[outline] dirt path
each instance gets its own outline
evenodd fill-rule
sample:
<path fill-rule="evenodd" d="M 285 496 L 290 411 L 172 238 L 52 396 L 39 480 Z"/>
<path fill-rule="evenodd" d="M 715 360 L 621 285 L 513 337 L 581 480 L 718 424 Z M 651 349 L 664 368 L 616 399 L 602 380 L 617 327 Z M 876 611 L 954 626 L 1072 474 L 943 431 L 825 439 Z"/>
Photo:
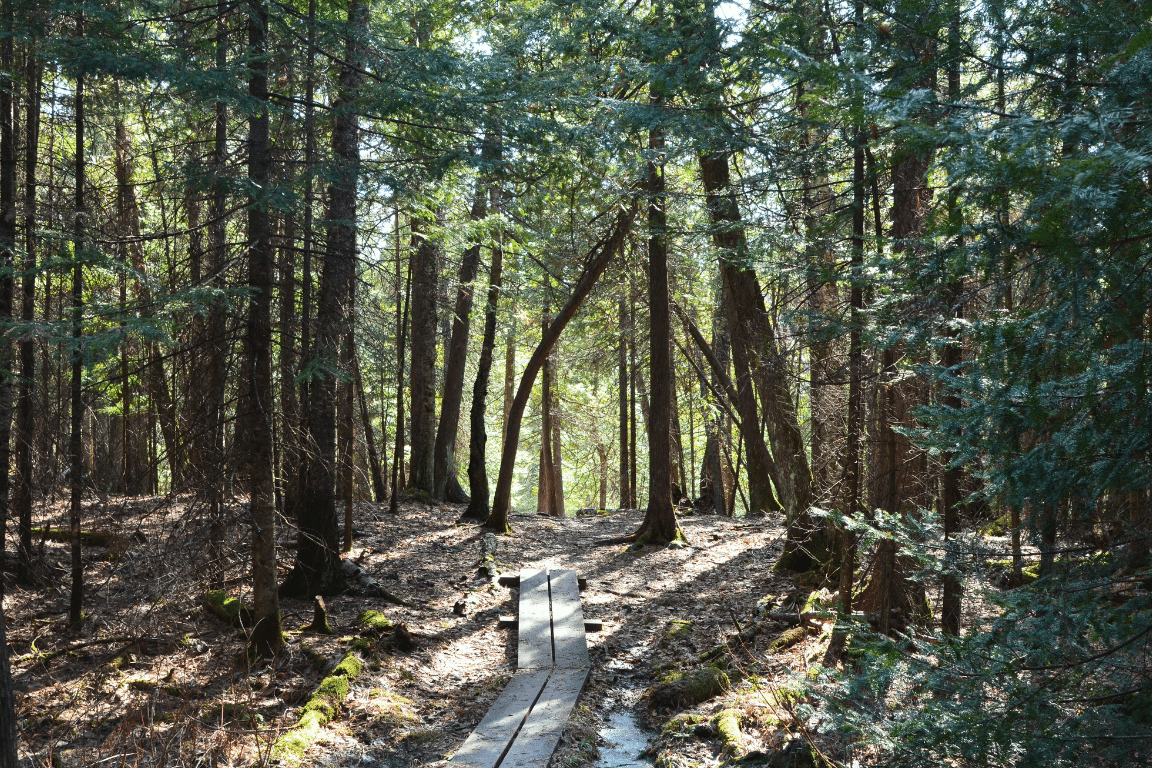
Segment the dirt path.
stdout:
<path fill-rule="evenodd" d="M 408 503 L 395 518 L 378 505 L 359 505 L 355 558 L 390 591 L 420 606 L 406 609 L 350 594 L 327 600 L 334 636 L 290 634 L 285 653 L 273 665 L 250 670 L 236 663 L 243 636 L 199 608 L 204 590 L 203 521 L 192 506 L 143 499 L 89 510 L 92 527 L 115 531 L 122 539 L 111 560 L 98 548 L 87 551 L 92 617 L 81 637 L 66 633 L 65 545 L 45 542 L 46 577 L 55 591 L 13 590 L 6 602 L 25 739 L 38 766 L 54 759 L 61 765 L 251 765 L 261 763 L 271 738 L 294 724 L 299 707 L 321 678 L 324 666 L 340 659 L 359 633 L 355 618 L 367 608 L 382 611 L 393 623 L 405 623 L 418 641 L 414 653 L 375 653 L 355 682 L 340 714 L 306 753 L 306 765 L 436 765 L 464 740 L 515 668 L 515 632 L 497 627 L 498 614 L 515 614 L 515 591 L 475 578 L 481 529 L 456 525 L 459 508 Z M 622 547 L 594 547 L 594 541 L 630 532 L 640 525 L 639 512 L 562 519 L 513 515 L 514 537 L 500 537 L 497 560 L 505 573 L 527 568 L 573 568 L 590 581 L 582 597 L 586 617 L 604 619 L 604 632 L 588 635 L 593 673 L 553 765 L 584 766 L 594 764 L 603 718 L 622 701 L 630 702 L 661 675 L 722 642 L 753 616 L 758 599 L 792 592 L 792 580 L 770 573 L 784 533 L 777 520 L 737 521 L 705 515 L 681 518 L 689 546 L 628 552 Z M 731 674 L 738 681 L 727 695 L 692 708 L 682 726 L 698 735 L 662 740 L 663 765 L 717 764 L 726 757 L 711 717 L 726 707 L 741 712 L 741 754 L 780 746 L 788 720 L 770 693 L 820 651 L 816 636 L 781 656 L 764 654 L 770 635 L 757 638 Z M 94 645 L 44 664 L 28 659 L 34 638 L 39 651 L 115 634 L 157 638 L 151 643 Z M 283 604 L 285 630 L 296 630 L 311 619 L 311 601 L 287 600 Z M 226 572 L 236 590 L 243 581 L 243 542 L 237 542 Z M 659 725 L 674 713 L 666 711 L 652 718 Z"/>

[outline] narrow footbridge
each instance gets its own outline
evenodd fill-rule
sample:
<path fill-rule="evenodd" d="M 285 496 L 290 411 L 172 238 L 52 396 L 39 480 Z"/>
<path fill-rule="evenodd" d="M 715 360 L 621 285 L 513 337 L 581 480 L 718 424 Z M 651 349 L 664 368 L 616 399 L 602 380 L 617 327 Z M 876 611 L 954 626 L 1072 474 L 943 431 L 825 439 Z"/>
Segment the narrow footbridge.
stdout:
<path fill-rule="evenodd" d="M 520 586 L 518 619 L 504 618 L 503 622 L 516 624 L 518 637 L 517 669 L 502 694 L 494 701 L 486 715 L 449 762 L 453 768 L 545 768 L 558 743 L 568 718 L 588 678 L 590 665 L 577 574 L 570 570 L 524 570 L 516 577 L 501 577 L 501 584 Z M 599 629 L 598 622 L 589 622 L 588 629 Z"/>

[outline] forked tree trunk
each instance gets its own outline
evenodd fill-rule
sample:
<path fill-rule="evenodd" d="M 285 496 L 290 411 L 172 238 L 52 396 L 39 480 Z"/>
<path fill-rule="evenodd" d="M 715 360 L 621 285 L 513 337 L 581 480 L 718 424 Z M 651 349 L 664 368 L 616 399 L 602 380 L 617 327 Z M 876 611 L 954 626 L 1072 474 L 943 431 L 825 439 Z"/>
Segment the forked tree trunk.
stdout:
<path fill-rule="evenodd" d="M 492 511 L 484 526 L 499 532 L 510 532 L 508 517 L 510 508 L 512 479 L 524 410 L 527 404 L 535 378 L 552 348 L 593 287 L 622 245 L 636 213 L 636 203 L 632 202 L 628 209 L 619 214 L 608 236 L 594 247 L 585 263 L 584 272 L 565 305 L 553 321 L 528 362 L 509 411 L 508 430 L 501 456 L 500 470 L 495 491 Z"/>
<path fill-rule="evenodd" d="M 487 438 L 485 416 L 487 393 L 494 350 L 498 301 L 501 289 L 503 251 L 497 244 L 492 250 L 492 261 L 489 273 L 489 286 L 485 311 L 485 322 L 476 379 L 474 384 L 470 415 L 470 439 L 468 473 L 470 500 L 463 517 L 482 521 L 487 519 L 490 513 L 488 480 L 486 468 L 486 446 Z"/>
<path fill-rule="evenodd" d="M 622 292 L 619 299 L 618 343 L 619 411 L 619 472 L 620 508 L 630 508 L 632 495 L 630 486 L 629 431 L 628 364 L 627 337 L 630 332 L 628 321 L 627 302 Z"/>

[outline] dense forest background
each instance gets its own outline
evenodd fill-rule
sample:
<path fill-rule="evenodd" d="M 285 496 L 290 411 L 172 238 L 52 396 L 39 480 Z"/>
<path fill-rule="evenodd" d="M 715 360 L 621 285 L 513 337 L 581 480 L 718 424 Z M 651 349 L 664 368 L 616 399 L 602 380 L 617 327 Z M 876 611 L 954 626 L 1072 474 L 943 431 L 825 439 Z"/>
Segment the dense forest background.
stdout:
<path fill-rule="evenodd" d="M 784 515 L 789 539 L 777 566 L 837 591 L 839 664 L 809 674 L 813 724 L 874 745 L 888 764 L 1131 765 L 1149 761 L 1151 460 L 1152 28 L 1147 4 L 930 0 L 849 3 L 526 0 L 522 2 L 28 2 L 4 0 L 0 14 L 0 445 L 0 515 L 9 567 L 20 584 L 38 585 L 37 510 L 61 497 L 70 500 L 70 624 L 84 624 L 83 499 L 110 495 L 190 497 L 202 532 L 205 584 L 238 530 L 250 548 L 251 654 L 274 655 L 282 641 L 278 597 L 332 594 L 344 588 L 340 552 L 351 547 L 355 500 L 458 502 L 473 521 L 508 534 L 510 510 L 572 515 L 578 509 L 646 509 L 643 525 L 625 542 L 640 547 L 679 539 L 676 514 Z M 0 765 L 15 765 L 17 726 L 6 653 L 0 653 Z M 276 553 L 276 528 L 298 529 L 295 554 Z M 993 620 L 968 622 L 969 602 L 996 606 Z"/>

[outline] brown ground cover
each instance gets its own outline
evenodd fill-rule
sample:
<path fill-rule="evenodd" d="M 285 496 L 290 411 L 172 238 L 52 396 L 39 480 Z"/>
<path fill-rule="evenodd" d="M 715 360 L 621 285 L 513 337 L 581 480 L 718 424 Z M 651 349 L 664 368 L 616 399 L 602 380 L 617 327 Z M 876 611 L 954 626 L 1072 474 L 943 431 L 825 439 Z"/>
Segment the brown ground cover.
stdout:
<path fill-rule="evenodd" d="M 482 530 L 456 524 L 461 507 L 406 502 L 396 518 L 376 504 L 359 504 L 353 557 L 385 587 L 416 606 L 410 609 L 352 593 L 327 599 L 333 636 L 300 633 L 312 617 L 312 601 L 285 600 L 282 608 L 289 641 L 279 659 L 253 668 L 243 662 L 244 631 L 227 626 L 203 608 L 208 569 L 204 510 L 188 499 L 113 499 L 86 507 L 85 528 L 115 533 L 113 547 L 86 547 L 87 622 L 78 634 L 67 629 L 68 545 L 44 541 L 42 585 L 10 588 L 5 603 L 22 734 L 21 754 L 38 766 L 243 766 L 264 764 L 275 739 L 295 725 L 301 707 L 333 665 L 356 646 L 361 631 L 356 618 L 366 609 L 378 610 L 413 633 L 418 648 L 406 653 L 382 643 L 363 652 L 364 668 L 336 716 L 303 755 L 306 766 L 433 766 L 451 755 L 484 713 L 515 667 L 515 633 L 497 626 L 498 615 L 515 613 L 515 592 L 475 576 Z M 588 636 L 593 672 L 553 765 L 593 765 L 605 716 L 616 706 L 648 709 L 642 695 L 650 686 L 701 667 L 695 658 L 750 624 L 763 597 L 777 607 L 800 598 L 792 579 L 770 572 L 784 535 L 778 519 L 733 520 L 711 516 L 683 516 L 687 547 L 632 551 L 595 542 L 636 529 L 639 512 L 558 519 L 514 514 L 512 537 L 500 537 L 497 559 L 505 574 L 525 568 L 573 568 L 590 581 L 582 597 L 586 617 L 604 619 L 604 631 Z M 727 657 L 728 693 L 696 705 L 647 712 L 648 725 L 666 731 L 651 752 L 665 766 L 709 765 L 778 748 L 796 728 L 787 691 L 791 675 L 820 660 L 827 638 L 817 631 L 783 652 L 769 653 L 769 644 L 789 628 L 781 623 Z M 243 597 L 246 541 L 230 540 L 223 575 L 232 594 Z M 725 743 L 722 712 L 739 725 L 738 744 Z M 284 527 L 282 564 L 290 564 L 292 531 Z M 64 525 L 64 506 L 57 505 L 50 525 Z M 237 503 L 230 512 L 242 523 L 243 507 Z M 71 648 L 49 660 L 41 654 Z"/>

